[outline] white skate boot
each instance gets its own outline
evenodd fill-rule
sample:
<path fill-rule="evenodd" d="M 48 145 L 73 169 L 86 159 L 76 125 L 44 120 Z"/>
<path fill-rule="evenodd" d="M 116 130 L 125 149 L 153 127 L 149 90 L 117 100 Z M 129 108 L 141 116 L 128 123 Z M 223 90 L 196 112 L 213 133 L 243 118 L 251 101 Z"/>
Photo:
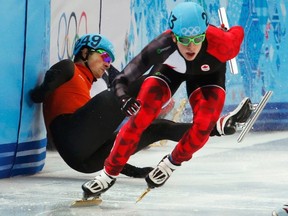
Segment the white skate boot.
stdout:
<path fill-rule="evenodd" d="M 174 170 L 178 168 L 181 165 L 176 165 L 171 162 L 169 158 L 169 155 L 166 155 L 152 171 L 146 176 L 145 181 L 146 181 L 148 186 L 146 190 L 137 198 L 136 203 L 143 199 L 144 196 L 153 188 L 162 186 L 169 178 Z"/>
<path fill-rule="evenodd" d="M 101 173 L 92 180 L 86 182 L 82 185 L 83 195 L 83 199 L 87 199 L 92 197 L 95 198 L 100 197 L 100 195 L 106 191 L 111 187 L 112 187 L 116 180 L 117 179 L 110 176 L 103 170 L 102 169 Z"/>
<path fill-rule="evenodd" d="M 173 171 L 179 167 L 181 165 L 174 165 L 169 159 L 169 155 L 166 155 L 159 163 L 156 168 L 155 168 L 147 175 L 145 179 L 147 183 L 149 188 L 153 188 L 162 186 L 168 179 L 171 175 Z"/>
<path fill-rule="evenodd" d="M 82 185 L 83 195 L 82 199 L 81 200 L 77 200 L 72 203 L 71 207 L 84 207 L 89 206 L 100 205 L 102 202 L 102 198 L 101 200 L 100 195 L 106 191 L 111 187 L 112 187 L 116 180 L 116 178 L 114 178 L 106 174 L 104 170 L 102 170 L 102 172 L 92 180 L 86 182 Z"/>

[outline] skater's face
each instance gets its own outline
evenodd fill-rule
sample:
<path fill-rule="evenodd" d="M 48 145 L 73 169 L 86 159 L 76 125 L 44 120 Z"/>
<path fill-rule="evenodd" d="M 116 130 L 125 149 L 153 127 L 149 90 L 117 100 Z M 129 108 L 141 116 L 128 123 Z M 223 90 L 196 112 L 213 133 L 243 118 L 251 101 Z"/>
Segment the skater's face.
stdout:
<path fill-rule="evenodd" d="M 195 59 L 199 52 L 202 46 L 202 44 L 205 39 L 205 34 L 202 34 L 191 37 L 180 37 L 176 35 L 172 34 L 172 38 L 175 43 L 176 43 L 180 53 L 181 53 L 184 58 L 188 61 L 192 61 Z"/>
<path fill-rule="evenodd" d="M 88 65 L 90 69 L 93 74 L 93 76 L 97 79 L 102 77 L 106 70 L 110 68 L 111 60 L 110 55 L 109 57 L 108 53 L 103 50 L 94 50 L 96 51 L 91 50 L 87 60 Z M 87 53 L 88 55 L 88 51 L 87 49 Z"/>

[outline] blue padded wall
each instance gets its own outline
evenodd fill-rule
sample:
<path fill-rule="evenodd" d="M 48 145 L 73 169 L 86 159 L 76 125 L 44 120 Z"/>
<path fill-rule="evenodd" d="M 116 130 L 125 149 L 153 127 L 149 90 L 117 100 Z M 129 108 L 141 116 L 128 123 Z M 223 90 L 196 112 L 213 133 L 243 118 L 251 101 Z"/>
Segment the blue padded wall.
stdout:
<path fill-rule="evenodd" d="M 42 1 L 32 0 L 23 1 L 11 0 L 2 3 L 0 16 L 1 20 L 1 34 L 0 41 L 2 48 L 0 51 L 1 56 L 0 63 L 2 69 L 0 83 L 0 100 L 1 104 L 0 109 L 0 178 L 4 178 L 19 175 L 33 174 L 42 170 L 45 163 L 46 151 L 46 138 L 41 111 L 41 107 L 33 105 L 29 100 L 28 91 L 36 85 L 38 79 L 37 75 L 39 71 L 47 69 L 49 63 L 50 11 L 50 1 L 46 0 Z"/>

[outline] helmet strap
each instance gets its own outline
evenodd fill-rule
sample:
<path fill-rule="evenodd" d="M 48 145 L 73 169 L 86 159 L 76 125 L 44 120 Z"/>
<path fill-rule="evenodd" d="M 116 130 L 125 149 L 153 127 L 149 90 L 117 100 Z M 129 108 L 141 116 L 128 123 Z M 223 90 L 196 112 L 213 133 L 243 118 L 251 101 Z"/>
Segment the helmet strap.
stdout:
<path fill-rule="evenodd" d="M 91 51 L 89 48 L 86 56 L 87 57 L 83 57 L 83 55 L 81 55 L 81 59 L 83 60 L 85 65 L 89 70 L 92 74 L 93 74 L 93 73 L 89 66 L 88 61 L 88 56 L 90 55 Z M 97 80 L 94 76 L 94 81 L 96 81 Z"/>
<path fill-rule="evenodd" d="M 88 56 L 89 56 L 91 52 L 90 53 L 90 49 L 89 48 L 86 54 L 86 57 L 83 56 L 83 54 L 82 52 L 81 58 L 84 62 L 85 66 L 90 70 L 91 74 L 92 72 L 88 64 Z"/>

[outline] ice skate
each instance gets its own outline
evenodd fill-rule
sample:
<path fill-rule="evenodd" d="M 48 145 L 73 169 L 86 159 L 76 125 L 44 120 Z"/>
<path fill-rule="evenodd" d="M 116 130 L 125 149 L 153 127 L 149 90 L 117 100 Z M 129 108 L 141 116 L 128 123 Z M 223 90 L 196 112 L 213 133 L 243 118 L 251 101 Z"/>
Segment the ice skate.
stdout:
<path fill-rule="evenodd" d="M 148 187 L 152 189 L 153 188 L 162 186 L 169 178 L 174 170 L 178 168 L 181 165 L 175 165 L 172 163 L 171 162 L 169 158 L 169 155 L 166 155 L 159 163 L 156 168 L 155 168 L 147 175 L 145 179 L 148 185 Z"/>
<path fill-rule="evenodd" d="M 106 191 L 111 187 L 112 187 L 116 180 L 116 178 L 114 178 L 106 174 L 106 173 L 103 169 L 102 172 L 92 180 L 85 182 L 82 186 L 83 193 L 83 197 L 82 200 L 78 200 L 74 202 L 71 206 L 73 207 L 84 206 L 98 205 L 101 204 L 102 200 L 100 197 L 102 193 Z"/>
<path fill-rule="evenodd" d="M 91 199 L 88 199 L 84 200 L 86 199 L 77 200 L 72 203 L 70 207 L 82 207 L 97 206 L 101 204 L 102 203 L 102 199 L 99 197 L 95 197 Z"/>
<path fill-rule="evenodd" d="M 175 165 L 170 161 L 169 156 L 170 155 L 166 155 L 152 171 L 146 176 L 145 181 L 147 182 L 148 188 L 140 195 L 136 201 L 137 202 L 138 202 L 153 188 L 162 186 L 169 178 L 174 170 L 178 168 L 181 165 Z"/>
<path fill-rule="evenodd" d="M 237 107 L 236 109 L 226 115 L 222 117 L 218 120 L 216 125 L 218 133 L 221 135 L 230 135 L 235 133 L 239 124 L 245 123 L 250 116 L 252 112 L 251 106 L 252 106 L 251 100 L 247 97 L 245 97 Z"/>
<path fill-rule="evenodd" d="M 275 210 L 272 212 L 272 216 L 288 216 L 288 204 L 285 204 L 283 207 L 277 210 Z"/>
<path fill-rule="evenodd" d="M 245 136 L 251 129 L 261 113 L 265 106 L 269 100 L 273 93 L 272 91 L 267 91 L 258 104 L 252 104 L 251 108 L 252 112 L 251 116 L 250 116 L 246 122 L 247 123 L 245 123 L 241 125 L 240 123 L 241 129 L 241 131 L 239 136 L 237 140 L 237 142 L 241 142 Z"/>

